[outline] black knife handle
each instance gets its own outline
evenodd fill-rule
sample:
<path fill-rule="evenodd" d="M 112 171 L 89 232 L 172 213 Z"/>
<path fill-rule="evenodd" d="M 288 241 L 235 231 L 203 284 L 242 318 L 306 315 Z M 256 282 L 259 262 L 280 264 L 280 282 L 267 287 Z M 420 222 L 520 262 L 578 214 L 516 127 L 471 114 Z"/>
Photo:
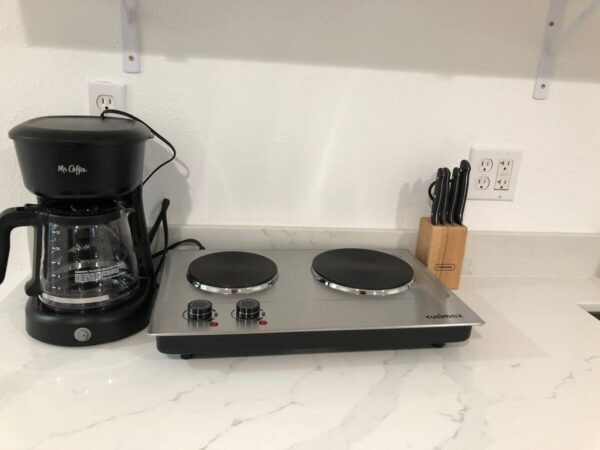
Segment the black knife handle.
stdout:
<path fill-rule="evenodd" d="M 440 201 L 439 222 L 443 225 L 447 225 L 447 215 L 449 204 L 449 190 L 450 176 L 450 172 L 448 168 L 443 168 L 442 179 L 442 186 L 440 196 Z"/>
<path fill-rule="evenodd" d="M 429 185 L 428 192 L 429 199 L 433 201 L 434 199 L 434 195 L 433 190 L 435 186 L 436 182 L 434 181 Z"/>
<path fill-rule="evenodd" d="M 449 200 L 450 204 L 447 211 L 447 222 L 453 225 L 457 223 L 455 218 L 457 209 L 459 187 L 460 169 L 457 167 L 455 167 L 452 172 L 452 177 L 450 181 L 450 191 Z"/>
<path fill-rule="evenodd" d="M 463 224 L 464 214 L 468 192 L 469 184 L 469 179 L 471 168 L 470 163 L 466 160 L 462 160 L 460 164 L 460 172 L 457 204 L 455 214 L 455 222 L 461 225 Z"/>
<path fill-rule="evenodd" d="M 442 180 L 443 176 L 443 169 L 439 168 L 436 175 L 436 179 L 434 183 L 433 197 L 431 213 L 431 223 L 434 225 L 438 225 L 439 223 L 441 200 Z"/>

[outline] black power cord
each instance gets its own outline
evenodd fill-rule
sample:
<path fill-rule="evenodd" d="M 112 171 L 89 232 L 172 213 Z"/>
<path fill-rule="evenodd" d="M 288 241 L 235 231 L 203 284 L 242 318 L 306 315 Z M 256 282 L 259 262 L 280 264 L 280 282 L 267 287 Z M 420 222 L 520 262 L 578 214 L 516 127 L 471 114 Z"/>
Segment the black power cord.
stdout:
<path fill-rule="evenodd" d="M 144 180 L 142 184 L 144 184 L 159 170 L 166 165 L 172 162 L 176 157 L 177 152 L 174 146 L 165 138 L 161 134 L 156 131 L 145 122 L 137 117 L 129 113 L 120 110 L 112 109 L 107 109 L 102 111 L 100 115 L 102 119 L 108 114 L 120 115 L 136 121 L 142 124 L 148 128 L 153 135 L 159 139 L 170 148 L 172 152 L 172 156 L 152 170 L 152 171 Z"/>
<path fill-rule="evenodd" d="M 177 247 L 184 244 L 193 244 L 197 246 L 199 250 L 203 250 L 204 246 L 197 240 L 192 238 L 187 238 L 189 239 L 184 239 L 175 243 L 170 245 L 164 249 L 152 254 L 152 258 L 156 258 Z"/>
<path fill-rule="evenodd" d="M 182 244 L 189 243 L 195 244 L 201 251 L 205 248 L 197 239 L 185 239 L 169 245 L 169 237 L 167 216 L 167 212 L 170 202 L 168 199 L 163 199 L 160 211 L 154 223 L 149 232 L 149 243 L 153 242 L 159 228 L 162 224 L 164 240 L 164 249 L 151 255 L 153 259 L 162 255 L 162 257 L 155 269 L 155 276 L 157 276 L 163 265 L 166 254 L 171 250 Z M 151 127 L 145 122 L 132 114 L 120 110 L 112 109 L 105 109 L 100 115 L 102 119 L 108 114 L 120 115 L 136 121 L 147 127 L 152 134 L 158 138 L 171 149 L 172 155 L 170 158 L 157 166 L 152 171 L 144 180 L 142 186 L 159 170 L 166 165 L 172 162 L 176 157 L 177 153 L 175 147 L 165 138 Z"/>
<path fill-rule="evenodd" d="M 152 242 L 155 236 L 158 229 L 159 224 L 162 223 L 164 244 L 162 257 L 159 262 L 155 269 L 155 275 L 157 278 L 166 256 L 169 238 L 167 216 L 167 212 L 170 202 L 168 199 L 163 199 L 158 217 L 150 232 L 150 242 Z"/>
<path fill-rule="evenodd" d="M 156 219 L 152 227 L 149 232 L 149 242 L 153 242 L 156 235 L 161 224 L 163 224 L 164 219 L 166 216 L 168 208 L 170 204 L 170 200 L 166 199 L 163 199 L 160 210 Z"/>
<path fill-rule="evenodd" d="M 164 239 L 163 249 L 153 254 L 152 253 L 152 258 L 162 257 L 161 258 L 155 269 L 155 275 L 157 277 L 163 265 L 167 253 L 171 250 L 183 244 L 190 243 L 194 244 L 201 250 L 205 249 L 199 240 L 191 238 L 181 240 L 169 245 L 169 236 L 168 227 L 167 212 L 170 202 L 168 199 L 163 199 L 160 211 L 154 223 L 149 232 L 149 241 L 152 243 L 157 233 L 160 226 L 162 225 L 163 233 L 163 241 Z"/>

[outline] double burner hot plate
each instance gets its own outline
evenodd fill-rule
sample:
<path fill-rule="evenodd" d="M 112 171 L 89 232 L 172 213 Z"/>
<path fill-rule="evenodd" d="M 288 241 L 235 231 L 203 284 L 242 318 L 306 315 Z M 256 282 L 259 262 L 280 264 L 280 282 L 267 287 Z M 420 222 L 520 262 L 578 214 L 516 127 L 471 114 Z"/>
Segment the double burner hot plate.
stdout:
<path fill-rule="evenodd" d="M 167 256 L 149 330 L 157 339 L 157 347 L 162 353 L 204 356 L 221 356 L 367 350 L 430 346 L 467 340 L 470 335 L 472 326 L 482 324 L 481 319 L 455 295 L 449 291 L 407 250 L 377 252 L 372 250 L 344 249 L 328 251 L 308 250 L 276 250 L 245 252 L 230 252 L 187 250 L 172 250 Z"/>
<path fill-rule="evenodd" d="M 312 261 L 311 272 L 314 278 L 326 286 L 343 292 L 360 295 L 393 295 L 408 289 L 413 282 L 414 272 L 411 266 L 396 256 L 375 250 L 349 248 L 332 250 L 318 254 Z M 258 292 L 273 286 L 277 280 L 278 274 L 277 265 L 269 258 L 254 253 L 229 251 L 209 254 L 196 259 L 188 266 L 187 279 L 192 285 L 205 292 L 224 294 L 248 294 Z"/>

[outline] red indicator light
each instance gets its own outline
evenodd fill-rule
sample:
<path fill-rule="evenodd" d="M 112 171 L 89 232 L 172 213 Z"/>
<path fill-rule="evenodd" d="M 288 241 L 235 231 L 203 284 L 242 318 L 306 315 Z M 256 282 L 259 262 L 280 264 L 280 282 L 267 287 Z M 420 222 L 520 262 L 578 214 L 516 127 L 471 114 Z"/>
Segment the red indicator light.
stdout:
<path fill-rule="evenodd" d="M 262 325 L 266 325 L 268 322 L 266 320 L 262 319 L 260 321 L 259 319 L 259 324 Z"/>
<path fill-rule="evenodd" d="M 218 322 L 215 321 L 211 321 L 209 324 L 210 327 L 214 327 L 218 326 Z"/>

